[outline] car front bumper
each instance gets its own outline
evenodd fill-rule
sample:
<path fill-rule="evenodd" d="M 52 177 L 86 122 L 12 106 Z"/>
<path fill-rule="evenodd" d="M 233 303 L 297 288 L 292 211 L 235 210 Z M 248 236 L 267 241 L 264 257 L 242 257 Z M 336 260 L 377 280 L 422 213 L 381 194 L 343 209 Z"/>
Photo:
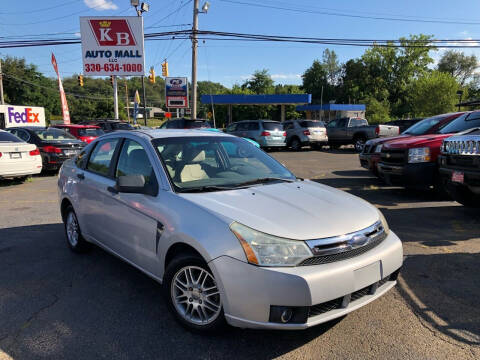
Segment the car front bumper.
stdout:
<path fill-rule="evenodd" d="M 377 153 L 370 154 L 361 153 L 359 156 L 360 165 L 364 168 L 376 174 L 378 174 L 378 164 L 380 160 L 380 155 Z"/>
<path fill-rule="evenodd" d="M 401 240 L 391 231 L 389 236 L 381 243 L 369 251 L 352 258 L 320 265 L 274 268 L 258 267 L 224 255 L 208 263 L 213 272 L 222 295 L 222 299 L 227 322 L 233 326 L 244 328 L 262 328 L 291 330 L 308 328 L 342 316 L 363 306 L 383 295 L 396 284 L 396 277 L 403 261 L 403 252 Z M 304 321 L 283 323 L 271 320 L 271 306 L 290 307 L 296 310 L 306 311 Z M 337 306 L 330 306 L 336 302 Z"/>
<path fill-rule="evenodd" d="M 388 184 L 396 186 L 402 186 L 412 188 L 424 189 L 434 185 L 436 182 L 438 174 L 438 165 L 434 162 L 427 162 L 423 163 L 411 163 L 407 164 L 393 165 L 382 163 L 378 163 L 378 170 L 380 175 Z"/>

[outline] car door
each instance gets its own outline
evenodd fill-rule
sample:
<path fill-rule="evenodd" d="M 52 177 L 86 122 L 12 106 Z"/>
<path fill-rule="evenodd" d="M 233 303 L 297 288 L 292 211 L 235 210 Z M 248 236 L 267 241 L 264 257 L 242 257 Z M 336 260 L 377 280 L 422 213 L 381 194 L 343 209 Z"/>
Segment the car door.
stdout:
<path fill-rule="evenodd" d="M 158 261 L 157 255 L 159 236 L 163 230 L 163 224 L 154 219 L 152 209 L 156 208 L 155 204 L 157 196 L 133 193 L 108 193 L 108 203 L 111 207 L 106 216 L 106 220 L 109 225 L 109 238 L 110 248 L 118 254 L 154 275 L 159 271 L 157 267 Z M 126 137 L 121 147 L 115 172 L 116 180 L 121 176 L 136 175 L 142 175 L 145 179 L 146 186 L 155 189 L 158 195 L 158 180 L 152 165 L 152 161 L 145 147 L 137 141 Z"/>
<path fill-rule="evenodd" d="M 331 121 L 326 125 L 328 138 L 330 142 L 340 142 L 342 137 L 341 134 L 341 130 L 340 126 L 342 125 L 342 119 L 336 119 Z"/>
<path fill-rule="evenodd" d="M 115 180 L 112 167 L 113 159 L 121 142 L 119 137 L 105 139 L 97 143 L 91 152 L 84 168 L 79 170 L 77 174 L 78 213 L 81 229 L 83 234 L 110 248 L 112 246 L 110 233 L 114 225 L 108 222 L 109 217 L 108 213 L 115 210 L 111 200 L 111 194 L 109 188 L 115 186 Z"/>

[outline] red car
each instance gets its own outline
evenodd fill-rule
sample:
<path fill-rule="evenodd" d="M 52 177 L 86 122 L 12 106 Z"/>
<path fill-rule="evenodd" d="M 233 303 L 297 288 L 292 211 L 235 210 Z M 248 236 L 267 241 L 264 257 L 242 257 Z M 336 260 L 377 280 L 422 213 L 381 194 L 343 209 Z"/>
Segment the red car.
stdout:
<path fill-rule="evenodd" d="M 58 124 L 51 127 L 53 127 L 65 130 L 78 139 L 88 144 L 95 139 L 100 136 L 104 134 L 104 132 L 99 126 L 93 125 L 88 125 L 66 124 Z"/>
<path fill-rule="evenodd" d="M 384 143 L 399 139 L 405 139 L 409 137 L 430 134 L 438 134 L 441 129 L 461 115 L 465 112 L 458 112 L 456 113 L 451 113 L 439 115 L 424 119 L 410 127 L 401 134 L 399 136 L 386 138 L 378 138 L 367 141 L 362 151 L 359 155 L 359 158 L 361 166 L 377 175 L 378 175 L 378 164 L 380 161 L 380 153 Z"/>
<path fill-rule="evenodd" d="M 471 112 L 467 112 L 458 117 L 440 130 L 438 134 L 425 135 L 398 139 L 384 143 L 380 155 L 381 159 L 378 167 L 380 175 L 388 184 L 411 188 L 424 189 L 434 187 L 441 185 L 438 163 L 437 162 L 443 140 L 457 133 L 476 127 L 480 127 L 480 111 L 475 111 Z"/>

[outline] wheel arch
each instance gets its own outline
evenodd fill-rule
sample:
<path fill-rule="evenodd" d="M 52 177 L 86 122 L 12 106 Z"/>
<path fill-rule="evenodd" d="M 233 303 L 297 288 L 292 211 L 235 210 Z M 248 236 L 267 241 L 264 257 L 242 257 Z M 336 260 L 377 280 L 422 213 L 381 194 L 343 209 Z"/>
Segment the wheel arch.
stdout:
<path fill-rule="evenodd" d="M 60 210 L 62 219 L 62 221 L 65 221 L 66 213 L 66 211 L 69 206 L 73 206 L 72 202 L 67 198 L 65 196 L 61 202 Z"/>
<path fill-rule="evenodd" d="M 189 254 L 197 256 L 201 259 L 207 263 L 207 262 L 200 252 L 192 246 L 186 243 L 182 242 L 176 242 L 169 247 L 165 255 L 164 260 L 164 271 L 166 270 L 168 266 L 175 257 L 182 254 Z"/>

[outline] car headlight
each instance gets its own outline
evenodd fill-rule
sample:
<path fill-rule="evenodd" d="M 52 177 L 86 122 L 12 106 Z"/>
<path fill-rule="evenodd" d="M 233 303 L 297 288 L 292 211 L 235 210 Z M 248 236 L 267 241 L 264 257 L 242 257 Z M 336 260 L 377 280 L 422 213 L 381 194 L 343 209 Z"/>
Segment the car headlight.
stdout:
<path fill-rule="evenodd" d="M 261 266 L 294 266 L 305 259 L 313 256 L 311 251 L 304 241 L 287 239 L 278 237 L 260 232 L 245 226 L 239 223 L 235 222 L 230 225 L 230 228 L 240 242 L 242 246 L 249 263 Z"/>
<path fill-rule="evenodd" d="M 382 149 L 383 145 L 381 144 L 379 145 L 377 145 L 375 149 L 375 153 L 380 153 Z"/>
<path fill-rule="evenodd" d="M 383 214 L 380 210 L 377 209 L 377 212 L 378 210 L 380 220 L 384 228 L 386 234 L 388 235 L 390 230 L 389 227 L 388 223 L 385 218 Z"/>
<path fill-rule="evenodd" d="M 431 157 L 430 150 L 427 146 L 422 148 L 415 148 L 409 149 L 408 156 L 408 162 L 411 163 L 416 163 L 429 162 L 431 161 Z"/>

